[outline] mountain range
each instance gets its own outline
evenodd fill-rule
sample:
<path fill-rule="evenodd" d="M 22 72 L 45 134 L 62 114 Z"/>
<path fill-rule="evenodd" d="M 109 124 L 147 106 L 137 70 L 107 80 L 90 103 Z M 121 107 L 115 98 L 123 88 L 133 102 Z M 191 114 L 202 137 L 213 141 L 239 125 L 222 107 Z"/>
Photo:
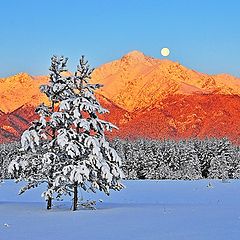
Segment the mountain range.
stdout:
<path fill-rule="evenodd" d="M 187 68 L 176 62 L 149 57 L 138 51 L 132 51 L 119 59 L 105 64 L 95 69 L 91 82 L 104 84 L 104 88 L 97 90 L 97 96 L 101 104 L 111 112 L 103 117 L 119 126 L 119 131 L 115 131 L 108 136 L 112 137 L 131 138 L 144 137 L 157 139 L 162 138 L 168 138 L 179 139 L 193 137 L 203 138 L 208 137 L 227 137 L 235 142 L 240 143 L 240 79 L 227 74 L 211 75 L 201 73 Z M 5 142 L 17 140 L 23 131 L 35 117 L 34 108 L 41 102 L 47 102 L 46 98 L 39 90 L 39 85 L 47 83 L 48 76 L 31 76 L 26 73 L 20 73 L 14 76 L 0 79 L 0 142 Z"/>

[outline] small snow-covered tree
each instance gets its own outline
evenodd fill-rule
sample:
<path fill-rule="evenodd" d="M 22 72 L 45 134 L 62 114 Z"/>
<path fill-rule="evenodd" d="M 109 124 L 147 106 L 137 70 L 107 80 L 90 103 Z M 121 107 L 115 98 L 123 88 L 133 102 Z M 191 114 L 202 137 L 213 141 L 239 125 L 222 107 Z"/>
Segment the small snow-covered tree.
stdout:
<path fill-rule="evenodd" d="M 94 95 L 94 91 L 103 85 L 89 83 L 93 69 L 91 69 L 86 60 L 82 57 L 73 78 L 73 84 L 71 87 L 75 94 L 67 99 L 61 102 L 59 106 L 59 110 L 64 117 L 65 121 L 61 128 L 57 131 L 57 135 L 54 144 L 58 146 L 60 152 L 64 153 L 64 159 L 62 166 L 61 171 L 55 173 L 55 179 L 53 188 L 59 195 L 66 194 L 73 195 L 73 210 L 77 210 L 78 198 L 78 186 L 85 190 L 94 192 L 97 190 L 103 191 L 109 195 L 109 189 L 119 190 L 124 188 L 120 181 L 123 176 L 121 168 L 121 160 L 114 148 L 111 147 L 105 136 L 105 131 L 111 131 L 118 128 L 109 122 L 99 119 L 97 115 L 109 112 L 102 107 Z"/>
<path fill-rule="evenodd" d="M 10 164 L 8 169 L 10 174 L 18 181 L 26 180 L 27 185 L 22 188 L 19 193 L 23 193 L 27 190 L 38 186 L 43 183 L 47 183 L 47 189 L 43 194 L 47 202 L 47 209 L 51 209 L 52 205 L 52 198 L 53 190 L 52 188 L 54 180 L 54 173 L 61 167 L 58 149 L 54 145 L 54 141 L 56 137 L 56 133 L 59 127 L 59 123 L 62 121 L 62 117 L 58 110 L 59 103 L 75 93 L 68 87 L 71 83 L 71 78 L 65 76 L 64 74 L 67 70 L 66 66 L 68 58 L 54 56 L 51 58 L 50 74 L 49 76 L 50 80 L 48 85 L 43 85 L 39 88 L 48 97 L 50 105 L 49 106 L 42 104 L 36 108 L 35 112 L 39 115 L 39 118 L 33 121 L 30 127 L 25 131 L 23 133 L 21 137 L 21 143 L 22 147 L 19 152 L 18 156 L 13 159 Z"/>
<path fill-rule="evenodd" d="M 12 142 L 8 143 L 0 144 L 0 179 L 9 179 L 10 177 L 8 172 L 8 168 L 9 164 L 10 163 L 12 159 L 17 158 L 15 157 L 19 154 L 18 149 L 20 145 L 19 142 Z"/>
<path fill-rule="evenodd" d="M 216 139 L 211 141 L 214 141 L 214 156 L 212 157 L 210 166 L 209 171 L 209 178 L 218 178 L 225 179 L 234 178 L 234 173 L 236 170 L 236 164 L 234 156 L 235 155 L 233 145 L 228 139 L 224 138 L 222 139 Z"/>
<path fill-rule="evenodd" d="M 19 180 L 25 180 L 28 184 L 19 192 L 23 192 L 42 183 L 46 182 L 48 187 L 43 195 L 47 201 L 47 209 L 51 209 L 53 194 L 56 193 L 58 198 L 65 194 L 73 195 L 73 210 L 77 210 L 78 200 L 78 187 L 95 192 L 97 189 L 108 194 L 110 189 L 119 190 L 124 188 L 120 181 L 123 176 L 121 169 L 121 160 L 114 149 L 111 147 L 105 137 L 105 130 L 110 131 L 116 127 L 112 124 L 98 118 L 98 114 L 107 113 L 109 110 L 103 109 L 94 95 L 94 91 L 102 85 L 98 84 L 89 84 L 92 70 L 82 56 L 76 72 L 74 76 L 65 76 L 67 59 L 63 57 L 60 58 L 53 56 L 50 69 L 50 80 L 49 84 L 41 86 L 41 90 L 49 98 L 50 106 L 42 104 L 35 110 L 39 115 L 39 119 L 33 122 L 30 128 L 24 132 L 21 139 L 22 147 L 22 153 L 16 159 L 12 161 L 9 167 L 9 172 Z"/>

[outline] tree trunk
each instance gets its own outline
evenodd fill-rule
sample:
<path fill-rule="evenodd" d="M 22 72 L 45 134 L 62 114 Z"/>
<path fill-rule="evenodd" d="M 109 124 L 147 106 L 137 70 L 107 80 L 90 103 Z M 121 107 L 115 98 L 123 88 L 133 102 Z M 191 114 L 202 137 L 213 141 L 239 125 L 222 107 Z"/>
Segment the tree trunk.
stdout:
<path fill-rule="evenodd" d="M 50 210 L 52 207 L 52 197 L 49 196 L 47 200 L 47 210 Z M 52 186 L 52 184 L 50 183 L 48 183 L 48 188 L 49 190 Z"/>
<path fill-rule="evenodd" d="M 50 210 L 52 207 L 52 198 L 50 196 L 47 201 L 47 210 Z"/>
<path fill-rule="evenodd" d="M 76 182 L 74 185 L 74 190 L 73 205 L 73 211 L 76 211 L 77 210 L 78 202 L 78 187 Z"/>

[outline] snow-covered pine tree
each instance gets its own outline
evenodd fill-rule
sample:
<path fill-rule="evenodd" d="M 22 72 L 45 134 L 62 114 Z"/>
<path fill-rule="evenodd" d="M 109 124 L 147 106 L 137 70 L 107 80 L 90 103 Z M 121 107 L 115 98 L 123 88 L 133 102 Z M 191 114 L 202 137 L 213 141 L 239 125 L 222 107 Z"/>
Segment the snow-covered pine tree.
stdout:
<path fill-rule="evenodd" d="M 18 181 L 23 180 L 27 181 L 27 185 L 21 189 L 21 193 L 46 181 L 48 188 L 43 194 L 47 202 L 47 209 L 51 209 L 53 194 L 56 193 L 58 198 L 65 194 L 73 195 L 73 210 L 76 210 L 78 205 L 78 187 L 95 192 L 97 189 L 108 194 L 110 189 L 119 190 L 124 188 L 120 181 L 123 176 L 121 169 L 121 160 L 117 153 L 109 144 L 105 137 L 105 130 L 110 131 L 116 127 L 112 124 L 98 118 L 98 114 L 103 114 L 109 110 L 103 109 L 94 95 L 94 90 L 102 86 L 99 84 L 89 84 L 92 71 L 83 56 L 80 60 L 75 76 L 67 77 L 65 75 L 67 59 L 63 57 L 60 58 L 53 56 L 50 69 L 50 81 L 48 85 L 41 86 L 41 91 L 46 94 L 49 99 L 50 107 L 42 104 L 35 111 L 40 115 L 39 120 L 35 120 L 27 131 L 24 132 L 21 139 L 22 147 L 22 153 L 10 163 L 9 171 Z"/>
<path fill-rule="evenodd" d="M 8 167 L 11 160 L 11 159 L 16 158 L 16 157 L 19 153 L 17 149 L 19 148 L 20 144 L 17 142 L 12 142 L 8 143 L 0 144 L 0 179 L 4 180 L 5 179 L 9 179 Z"/>
<path fill-rule="evenodd" d="M 224 180 L 235 177 L 234 176 L 234 172 L 236 168 L 234 160 L 234 152 L 232 143 L 227 139 L 225 138 L 221 138 L 223 139 L 211 139 L 211 140 L 214 144 L 214 155 L 211 160 L 210 164 L 209 173 L 209 178 L 220 178 Z"/>
<path fill-rule="evenodd" d="M 54 56 L 51 58 L 50 75 L 49 74 L 50 80 L 48 85 L 41 85 L 40 90 L 46 94 L 49 100 L 50 106 L 43 104 L 36 108 L 35 112 L 39 115 L 39 119 L 33 121 L 31 125 L 21 136 L 21 144 L 22 146 L 17 157 L 11 161 L 8 170 L 12 177 L 13 177 L 18 181 L 26 181 L 27 185 L 20 189 L 19 195 L 23 193 L 27 190 L 38 186 L 43 183 L 47 183 L 47 189 L 43 194 L 47 203 L 47 209 L 51 209 L 52 205 L 52 197 L 53 191 L 54 175 L 56 172 L 61 170 L 61 164 L 60 153 L 55 145 L 55 139 L 58 131 L 64 123 L 64 116 L 59 109 L 59 104 L 64 100 L 74 95 L 73 91 L 70 87 L 72 82 L 72 78 L 64 76 L 64 72 L 66 71 L 67 58 Z"/>
<path fill-rule="evenodd" d="M 54 143 L 65 158 L 62 164 L 61 171 L 55 173 L 55 179 L 53 187 L 53 191 L 57 191 L 58 195 L 66 194 L 73 195 L 73 210 L 76 210 L 78 205 L 78 189 L 79 187 L 85 190 L 96 192 L 96 190 L 104 191 L 108 195 L 110 189 L 119 190 L 124 188 L 120 181 L 123 176 L 121 168 L 121 160 L 114 148 L 111 147 L 105 136 L 105 130 L 110 131 L 117 127 L 110 123 L 98 118 L 99 113 L 100 115 L 109 112 L 102 107 L 94 95 L 94 91 L 103 85 L 89 83 L 93 69 L 92 70 L 83 56 L 82 56 L 72 81 L 73 85 L 69 86 L 75 94 L 61 102 L 59 106 L 59 110 L 64 117 L 65 121 L 61 128 L 56 133 L 56 137 Z"/>

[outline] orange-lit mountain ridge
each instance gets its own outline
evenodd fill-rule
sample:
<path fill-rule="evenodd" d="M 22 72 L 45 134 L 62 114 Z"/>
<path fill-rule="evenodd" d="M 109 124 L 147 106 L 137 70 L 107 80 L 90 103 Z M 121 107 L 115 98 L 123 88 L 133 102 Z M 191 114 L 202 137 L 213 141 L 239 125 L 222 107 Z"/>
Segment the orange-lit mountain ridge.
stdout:
<path fill-rule="evenodd" d="M 149 57 L 138 51 L 133 51 L 124 56 L 120 59 L 103 65 L 95 70 L 93 78 L 93 82 L 101 82 L 106 86 L 98 92 L 110 99 L 119 106 L 131 112 L 140 109 L 147 107 L 171 94 L 182 94 L 186 95 L 197 94 L 233 94 L 240 95 L 240 79 L 234 77 L 229 75 L 209 75 L 200 73 L 189 69 L 175 62 L 168 60 L 162 60 Z"/>
<path fill-rule="evenodd" d="M 92 83 L 104 83 L 104 87 L 98 91 L 98 98 L 103 105 L 111 110 L 112 114 L 103 117 L 120 126 L 120 131 L 112 133 L 111 136 L 130 137 L 175 138 L 175 139 L 191 137 L 204 137 L 208 136 L 221 137 L 225 136 L 235 141 L 239 141 L 240 131 L 240 79 L 226 74 L 214 75 L 208 75 L 191 70 L 178 63 L 167 60 L 156 59 L 149 57 L 138 51 L 134 51 L 127 54 L 120 59 L 103 65 L 96 69 L 93 74 Z M 27 74 L 23 73 L 12 77 L 0 79 L 0 140 L 3 142 L 17 139 L 23 130 L 28 127 L 28 122 L 33 120 L 35 116 L 33 112 L 35 106 L 40 103 L 48 101 L 39 91 L 39 85 L 47 82 L 47 77 L 33 77 Z"/>
<path fill-rule="evenodd" d="M 30 104 L 34 106 L 38 105 L 39 103 L 43 101 L 45 102 L 48 99 L 40 93 L 39 88 L 40 85 L 46 83 L 49 79 L 45 76 L 32 77 L 26 73 L 19 73 L 19 74 L 5 78 L 0 78 L 0 110 L 6 113 L 12 112 L 17 109 L 23 105 Z"/>

